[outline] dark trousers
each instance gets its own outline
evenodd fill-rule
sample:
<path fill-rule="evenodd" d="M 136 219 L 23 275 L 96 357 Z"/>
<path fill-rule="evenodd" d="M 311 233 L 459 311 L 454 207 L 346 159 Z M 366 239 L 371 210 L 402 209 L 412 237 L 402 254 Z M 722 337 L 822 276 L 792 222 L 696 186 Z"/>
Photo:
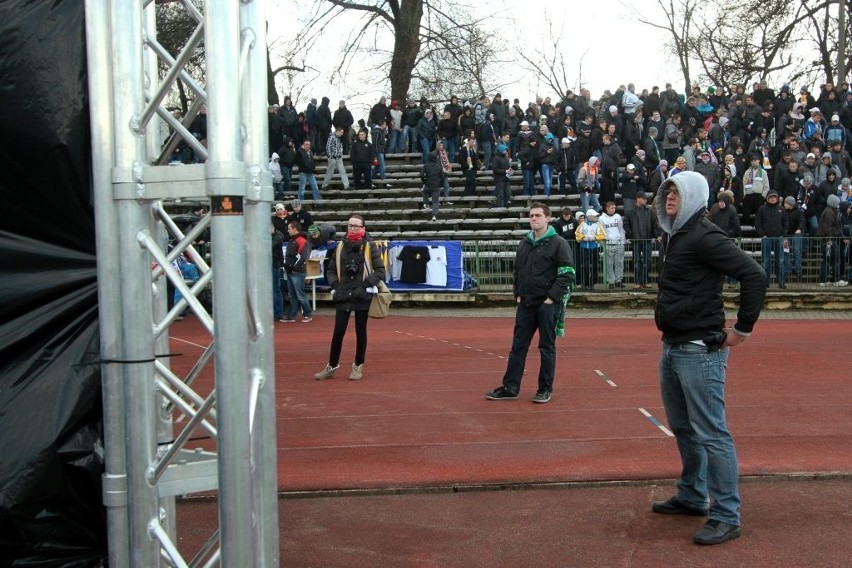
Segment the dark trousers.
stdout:
<path fill-rule="evenodd" d="M 752 193 L 743 197 L 741 212 L 741 221 L 743 225 L 754 225 L 754 217 L 757 211 L 765 201 L 765 199 L 760 193 Z"/>
<path fill-rule="evenodd" d="M 476 183 L 477 185 L 476 171 L 471 168 L 464 171 L 465 181 L 465 186 L 464 195 L 468 196 L 472 196 L 476 194 Z"/>
<path fill-rule="evenodd" d="M 336 310 L 335 319 L 335 324 L 332 339 L 329 358 L 329 364 L 336 367 L 339 363 L 343 341 L 348 325 L 350 315 L 350 311 L 344 310 Z M 355 318 L 356 344 L 355 364 L 359 365 L 364 364 L 367 345 L 367 332 L 368 310 L 354 310 Z"/>
<path fill-rule="evenodd" d="M 652 259 L 651 241 L 647 240 L 633 240 L 632 245 L 634 268 L 634 275 L 635 283 L 643 286 L 648 284 L 649 276 L 649 270 L 651 265 Z"/>
<path fill-rule="evenodd" d="M 537 330 L 539 334 L 538 347 L 541 359 L 538 380 L 538 392 L 552 392 L 555 372 L 556 356 L 555 340 L 556 336 L 556 321 L 559 308 L 556 303 L 548 304 L 542 304 L 530 307 L 520 302 L 517 306 L 512 346 L 508 359 L 507 367 L 503 380 L 503 387 L 509 392 L 518 394 L 523 375 L 528 351 L 534 334 Z"/>
<path fill-rule="evenodd" d="M 356 189 L 363 189 L 361 188 L 371 189 L 372 187 L 371 165 L 369 163 L 355 162 L 353 164 L 353 188 Z"/>
<path fill-rule="evenodd" d="M 581 285 L 586 288 L 592 288 L 597 281 L 598 273 L 599 248 L 586 248 L 580 247 L 580 277 Z"/>
<path fill-rule="evenodd" d="M 495 185 L 496 207 L 508 207 L 511 201 L 511 193 L 509 179 L 505 177 L 501 177 L 495 180 L 496 186 Z"/>

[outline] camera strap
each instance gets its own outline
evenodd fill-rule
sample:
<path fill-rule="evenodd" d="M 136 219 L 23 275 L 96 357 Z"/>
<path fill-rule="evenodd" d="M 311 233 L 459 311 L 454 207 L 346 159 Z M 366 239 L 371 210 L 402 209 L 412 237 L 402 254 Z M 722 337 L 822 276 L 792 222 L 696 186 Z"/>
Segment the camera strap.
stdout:
<path fill-rule="evenodd" d="M 364 279 L 366 279 L 372 271 L 372 267 L 369 242 L 365 241 L 363 246 L 365 262 L 364 271 Z M 338 282 L 342 281 L 341 260 L 342 254 L 343 242 L 341 241 L 336 248 L 335 253 L 336 266 L 337 270 Z"/>

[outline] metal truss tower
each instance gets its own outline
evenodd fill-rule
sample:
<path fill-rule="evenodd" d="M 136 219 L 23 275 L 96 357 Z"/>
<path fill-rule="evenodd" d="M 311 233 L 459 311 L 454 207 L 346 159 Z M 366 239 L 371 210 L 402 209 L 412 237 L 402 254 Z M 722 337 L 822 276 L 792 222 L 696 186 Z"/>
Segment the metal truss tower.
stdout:
<path fill-rule="evenodd" d="M 278 565 L 278 540 L 270 221 L 272 186 L 268 169 L 266 45 L 262 0 L 206 0 L 202 14 L 191 0 L 176 0 L 172 5 L 186 10 L 198 24 L 183 50 L 174 58 L 157 41 L 154 0 L 85 0 L 96 224 L 103 383 L 105 453 L 104 500 L 108 517 L 110 567 L 194 566 L 261 567 Z M 219 505 L 219 526 L 202 549 L 182 556 L 176 540 L 175 496 L 216 492 Z M 183 376 L 172 369 L 169 356 L 169 329 L 180 313 L 189 306 L 210 336 L 202 355 Z M 163 200 L 210 201 L 212 211 L 184 235 L 163 208 Z M 192 91 L 193 104 L 184 120 L 175 119 L 163 104 L 178 79 Z M 190 55 L 203 41 L 206 57 L 205 86 L 198 83 L 184 70 Z M 168 166 L 166 157 L 182 139 L 204 162 Z M 188 286 L 171 262 L 184 254 L 198 265 L 202 278 Z M 200 143 L 187 129 L 203 105 L 207 108 L 207 145 Z M 209 228 L 213 248 L 209 263 L 191 244 Z M 170 311 L 166 306 L 167 279 L 184 295 Z M 212 315 L 196 298 L 209 284 L 214 290 Z M 203 449 L 192 448 L 193 437 L 204 438 Z M 160 81 L 158 64 L 168 70 Z M 208 381 L 212 365 L 215 385 Z"/>

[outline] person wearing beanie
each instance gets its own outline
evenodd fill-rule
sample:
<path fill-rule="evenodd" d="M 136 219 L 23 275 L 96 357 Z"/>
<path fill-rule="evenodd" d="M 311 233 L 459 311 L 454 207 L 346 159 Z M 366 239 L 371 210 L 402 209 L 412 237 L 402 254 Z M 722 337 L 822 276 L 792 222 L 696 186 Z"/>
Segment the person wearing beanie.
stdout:
<path fill-rule="evenodd" d="M 838 195 L 831 195 L 827 198 L 825 207 L 820 215 L 817 235 L 822 241 L 822 247 L 820 274 L 820 286 L 826 286 L 830 284 L 839 287 L 847 286 L 848 282 L 844 279 L 845 261 L 842 233 L 838 216 L 838 209 L 840 201 Z"/>
<path fill-rule="evenodd" d="M 709 219 L 722 230 L 731 238 L 737 238 L 741 236 L 741 231 L 739 215 L 737 209 L 734 204 L 734 193 L 728 190 L 723 190 L 718 193 L 716 203 L 710 208 Z"/>
<path fill-rule="evenodd" d="M 586 290 L 592 290 L 598 278 L 598 269 L 599 251 L 606 236 L 605 230 L 598 220 L 598 211 L 591 208 L 585 211 L 585 220 L 578 227 L 576 231 L 576 239 L 579 244 L 580 252 L 580 257 L 577 264 L 581 287 Z"/>
<path fill-rule="evenodd" d="M 755 229 L 761 240 L 761 255 L 764 271 L 766 275 L 766 287 L 770 288 L 773 260 L 777 285 L 782 289 L 786 288 L 783 267 L 784 241 L 787 233 L 786 218 L 783 208 L 779 202 L 779 194 L 774 190 L 770 190 L 767 194 L 765 203 L 757 211 L 755 217 Z"/>
<path fill-rule="evenodd" d="M 310 225 L 307 232 L 312 246 L 312 250 L 327 250 L 334 241 L 336 233 L 336 229 L 334 225 L 330 223 L 323 223 L 318 225 L 314 223 Z"/>
<path fill-rule="evenodd" d="M 825 207 L 829 196 L 836 195 L 839 185 L 836 173 L 833 169 L 827 170 L 826 177 L 822 182 L 815 181 L 816 191 L 814 201 L 814 206 L 816 209 L 816 213 L 819 217 Z"/>
<path fill-rule="evenodd" d="M 786 239 L 788 244 L 787 251 L 784 252 L 784 269 L 785 281 L 792 277 L 800 277 L 802 272 L 802 248 L 805 229 L 805 222 L 804 217 L 794 196 L 784 197 L 783 208 L 786 221 Z"/>
<path fill-rule="evenodd" d="M 355 122 L 352 114 L 346 106 L 345 100 L 340 100 L 338 108 L 335 111 L 332 118 L 332 126 L 336 129 L 342 129 L 344 133 L 342 140 L 343 146 L 343 154 L 349 154 L 350 142 L 349 132 Z"/>
<path fill-rule="evenodd" d="M 586 210 L 591 207 L 597 210 L 601 209 L 601 205 L 598 197 L 600 190 L 600 174 L 599 159 L 593 155 L 581 166 L 577 176 L 577 186 L 580 191 L 581 209 Z"/>

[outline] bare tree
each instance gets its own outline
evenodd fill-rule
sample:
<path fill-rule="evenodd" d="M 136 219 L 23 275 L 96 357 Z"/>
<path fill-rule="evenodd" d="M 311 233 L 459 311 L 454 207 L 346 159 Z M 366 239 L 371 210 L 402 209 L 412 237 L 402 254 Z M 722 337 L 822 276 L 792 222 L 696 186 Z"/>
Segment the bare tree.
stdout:
<path fill-rule="evenodd" d="M 157 25 L 157 41 L 174 59 L 184 49 L 200 24 L 185 7 L 183 3 L 172 0 L 158 0 L 155 7 L 155 14 Z M 205 80 L 204 69 L 205 50 L 203 40 L 195 48 L 184 69 L 198 84 L 204 84 Z M 190 98 L 183 82 L 179 78 L 176 82 L 176 92 L 172 93 L 172 98 L 185 114 L 189 106 Z M 158 71 L 161 78 L 165 76 L 169 70 L 165 63 L 159 58 L 158 63 Z M 192 0 L 192 4 L 196 7 L 199 13 L 203 11 L 203 0 Z"/>
<path fill-rule="evenodd" d="M 370 72 L 387 76 L 390 82 L 392 99 L 405 100 L 408 95 L 416 67 L 423 59 L 422 52 L 430 53 L 441 50 L 449 57 L 466 47 L 451 40 L 468 34 L 461 32 L 479 24 L 468 16 L 475 11 L 457 2 L 446 0 L 364 0 L 360 2 L 349 0 L 321 0 L 310 15 L 304 28 L 294 42 L 298 45 L 310 45 L 322 37 L 326 37 L 331 24 L 339 19 L 357 14 L 360 18 L 345 40 L 341 59 L 334 74 L 343 75 L 358 55 L 369 55 L 372 65 Z M 393 38 L 393 47 L 389 52 L 378 47 L 389 36 Z M 359 58 L 358 63 L 363 64 L 364 60 Z"/>
<path fill-rule="evenodd" d="M 659 22 L 646 12 L 641 12 L 633 5 L 625 6 L 632 9 L 638 22 L 659 30 L 665 33 L 665 43 L 672 51 L 677 59 L 679 66 L 684 78 L 684 90 L 688 93 L 691 89 L 691 72 L 690 68 L 691 58 L 691 52 L 690 47 L 693 43 L 693 23 L 700 21 L 706 17 L 705 7 L 706 3 L 701 0 L 656 0 L 658 6 L 661 10 L 663 17 Z"/>
<path fill-rule="evenodd" d="M 815 79 L 814 68 L 822 68 L 826 80 L 832 80 L 835 71 L 833 59 L 838 44 L 836 39 L 839 34 L 836 17 L 829 15 L 830 6 L 838 4 L 837 0 L 723 0 L 713 3 L 702 3 L 698 0 L 656 0 L 663 16 L 659 22 L 648 16 L 636 12 L 638 21 L 655 28 L 666 31 L 685 78 L 685 87 L 688 92 L 692 80 L 690 62 L 697 62 L 701 72 L 701 78 L 717 85 L 746 84 L 752 81 L 766 80 L 771 76 L 782 77 L 789 82 L 802 78 Z M 811 53 L 811 57 L 800 57 L 803 51 Z"/>
<path fill-rule="evenodd" d="M 573 84 L 569 77 L 568 67 L 564 53 L 564 49 L 560 44 L 560 39 L 563 35 L 564 29 L 554 30 L 554 26 L 548 15 L 544 15 L 543 23 L 547 26 L 547 32 L 539 35 L 544 39 L 541 47 L 531 50 L 528 42 L 523 45 L 518 45 L 516 49 L 517 54 L 525 64 L 526 68 L 536 74 L 551 90 L 556 92 L 561 98 Z"/>
<path fill-rule="evenodd" d="M 498 66 L 504 62 L 494 56 L 498 52 L 493 35 L 484 32 L 481 27 L 473 23 L 441 30 L 445 23 L 439 22 L 436 29 L 441 40 L 432 43 L 434 47 L 421 52 L 412 75 L 412 87 L 430 100 L 443 100 L 454 94 L 462 97 L 479 96 L 501 90 L 509 84 L 501 79 L 506 75 L 497 72 Z M 456 46 L 464 46 L 461 50 Z"/>

